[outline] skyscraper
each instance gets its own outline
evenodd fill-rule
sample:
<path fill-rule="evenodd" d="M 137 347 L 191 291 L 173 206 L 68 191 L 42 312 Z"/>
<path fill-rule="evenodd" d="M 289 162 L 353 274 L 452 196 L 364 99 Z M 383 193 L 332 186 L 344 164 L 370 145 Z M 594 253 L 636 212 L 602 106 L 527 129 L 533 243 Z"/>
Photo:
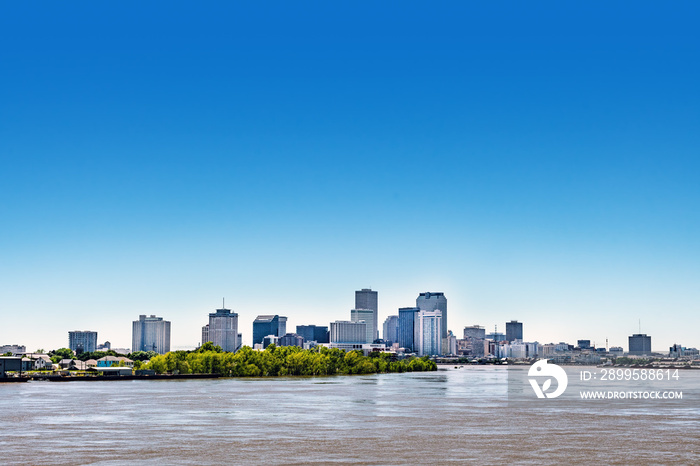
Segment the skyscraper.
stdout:
<path fill-rule="evenodd" d="M 69 331 L 69 343 L 68 347 L 77 354 L 80 354 L 84 352 L 95 352 L 97 347 L 97 332 L 93 331 Z"/>
<path fill-rule="evenodd" d="M 523 340 L 523 324 L 515 320 L 511 320 L 510 322 L 506 322 L 506 340 L 510 342 L 517 340 Z"/>
<path fill-rule="evenodd" d="M 442 318 L 441 321 L 442 328 L 441 329 L 441 338 L 446 338 L 447 336 L 448 325 L 447 318 L 447 301 L 443 292 L 426 292 L 424 293 L 420 293 L 416 301 L 416 305 L 420 310 L 431 311 L 437 310 L 441 311 Z"/>
<path fill-rule="evenodd" d="M 269 335 L 273 335 L 277 337 L 283 336 L 286 332 L 286 322 L 287 318 L 279 315 L 260 315 L 253 321 L 253 344 L 259 343 L 263 343 L 263 338 Z"/>
<path fill-rule="evenodd" d="M 291 346 L 304 347 L 304 338 L 296 333 L 288 333 L 278 338 L 277 346 Z"/>
<path fill-rule="evenodd" d="M 287 321 L 287 317 L 283 316 L 278 316 L 278 331 L 277 335 L 280 337 L 286 334 L 287 333 L 286 328 Z"/>
<path fill-rule="evenodd" d="M 442 326 L 441 322 L 442 318 L 441 311 L 437 310 L 431 311 L 426 311 L 422 310 L 417 313 L 418 319 L 418 334 L 419 338 L 418 345 L 418 352 L 420 356 L 429 355 L 441 355 L 442 352 L 441 347 L 442 340 L 441 331 Z"/>
<path fill-rule="evenodd" d="M 466 340 L 466 338 L 481 339 L 485 339 L 485 328 L 477 325 L 472 326 L 465 326 L 463 335 Z"/>
<path fill-rule="evenodd" d="M 230 352 L 234 352 L 240 347 L 240 342 L 238 339 L 238 314 L 228 309 L 216 309 L 216 312 L 209 314 L 209 324 L 204 327 L 202 337 L 202 344 L 210 340 L 214 345 L 219 346 L 225 351 Z"/>
<path fill-rule="evenodd" d="M 296 333 L 302 337 L 303 337 L 305 341 L 315 341 L 318 343 L 329 343 L 329 335 L 327 326 L 305 325 L 297 325 L 296 328 Z"/>
<path fill-rule="evenodd" d="M 160 354 L 164 354 L 170 351 L 170 343 L 171 323 L 168 321 L 164 321 L 162 317 L 140 315 L 138 320 L 133 322 L 132 330 L 132 352 L 141 351 L 154 351 Z"/>
<path fill-rule="evenodd" d="M 376 322 L 376 311 L 371 309 L 351 309 L 351 322 L 365 322 L 367 335 L 366 333 L 365 343 L 372 343 L 377 337 L 377 333 L 376 328 L 373 323 Z"/>
<path fill-rule="evenodd" d="M 415 306 L 410 308 L 399 308 L 398 327 L 398 340 L 399 346 L 403 348 L 408 352 L 415 352 L 418 348 L 418 317 L 417 315 L 421 310 Z"/>
<path fill-rule="evenodd" d="M 629 347 L 629 355 L 651 355 L 651 336 L 644 334 L 634 334 L 628 337 Z"/>
<path fill-rule="evenodd" d="M 367 334 L 367 326 L 365 322 L 336 321 L 330 323 L 330 343 L 349 343 L 362 344 L 366 342 Z"/>
<path fill-rule="evenodd" d="M 378 333 L 378 292 L 370 289 L 362 289 L 355 292 L 355 309 L 369 309 L 374 311 L 373 322 L 370 324 L 374 327 L 375 334 L 372 339 L 372 341 L 379 338 Z"/>
<path fill-rule="evenodd" d="M 383 325 L 383 339 L 388 342 L 396 343 L 398 342 L 399 320 L 398 315 L 391 315 L 393 316 L 388 316 Z"/>

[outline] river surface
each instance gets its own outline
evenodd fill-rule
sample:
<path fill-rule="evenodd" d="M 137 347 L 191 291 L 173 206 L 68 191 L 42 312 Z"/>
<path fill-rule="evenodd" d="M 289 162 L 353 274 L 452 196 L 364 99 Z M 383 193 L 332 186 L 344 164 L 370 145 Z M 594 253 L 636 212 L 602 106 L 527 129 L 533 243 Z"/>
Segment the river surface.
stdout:
<path fill-rule="evenodd" d="M 508 400 L 508 370 L 503 367 L 442 368 L 438 372 L 331 377 L 157 381 L 112 381 L 59 383 L 35 381 L 22 384 L 0 384 L 0 464 L 92 464 L 101 465 L 144 464 L 307 464 L 311 463 L 362 464 L 491 464 L 504 462 L 518 464 L 700 464 L 700 371 L 683 371 L 684 395 L 683 400 L 643 400 L 617 403 L 572 399 L 565 405 L 546 405 L 547 400 L 513 404 Z"/>

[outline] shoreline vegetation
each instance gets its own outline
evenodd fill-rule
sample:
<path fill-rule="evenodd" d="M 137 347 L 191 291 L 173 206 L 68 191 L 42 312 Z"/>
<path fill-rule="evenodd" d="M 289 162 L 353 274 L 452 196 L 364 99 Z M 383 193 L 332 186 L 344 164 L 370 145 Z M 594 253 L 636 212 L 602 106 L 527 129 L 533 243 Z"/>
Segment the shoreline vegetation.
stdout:
<path fill-rule="evenodd" d="M 224 377 L 261 377 L 342 375 L 433 371 L 437 370 L 437 364 L 427 357 L 414 357 L 398 360 L 392 354 L 375 352 L 365 356 L 359 350 L 347 351 L 335 348 L 316 347 L 307 350 L 294 346 L 279 347 L 272 344 L 262 351 L 256 351 L 246 346 L 234 353 L 225 351 L 208 341 L 198 349 L 191 351 L 175 351 L 155 356 L 141 368 L 151 370 L 158 374 L 217 374 Z"/>

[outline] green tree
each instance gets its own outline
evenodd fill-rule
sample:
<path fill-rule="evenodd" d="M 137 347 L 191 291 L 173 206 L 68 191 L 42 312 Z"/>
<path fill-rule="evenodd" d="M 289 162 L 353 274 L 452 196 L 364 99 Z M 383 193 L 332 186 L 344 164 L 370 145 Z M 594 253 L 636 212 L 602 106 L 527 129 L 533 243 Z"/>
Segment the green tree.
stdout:
<path fill-rule="evenodd" d="M 53 363 L 58 363 L 62 359 L 74 359 L 75 355 L 73 351 L 68 348 L 59 348 L 48 353 Z"/>
<path fill-rule="evenodd" d="M 218 345 L 214 345 L 213 342 L 209 341 L 201 345 L 195 352 L 199 353 L 213 351 L 213 352 L 222 353 L 223 349 L 219 346 Z"/>

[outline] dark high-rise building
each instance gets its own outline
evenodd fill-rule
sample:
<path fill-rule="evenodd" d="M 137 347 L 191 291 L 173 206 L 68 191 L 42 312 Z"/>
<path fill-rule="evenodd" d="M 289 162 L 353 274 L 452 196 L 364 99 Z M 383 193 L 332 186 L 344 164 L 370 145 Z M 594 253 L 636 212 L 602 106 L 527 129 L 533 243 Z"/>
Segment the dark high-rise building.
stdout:
<path fill-rule="evenodd" d="M 287 318 L 279 315 L 260 315 L 253 321 L 253 344 L 262 343 L 265 336 L 272 335 L 279 337 L 286 333 L 286 322 Z"/>
<path fill-rule="evenodd" d="M 591 341 L 589 340 L 578 340 L 577 343 L 577 347 L 578 345 L 579 349 L 591 349 Z"/>
<path fill-rule="evenodd" d="M 421 310 L 417 307 L 413 307 L 409 308 L 399 308 L 398 325 L 398 340 L 399 346 L 410 352 L 414 352 L 418 350 L 418 329 L 418 314 Z"/>
<path fill-rule="evenodd" d="M 277 346 L 295 346 L 303 348 L 304 344 L 304 338 L 299 335 L 295 333 L 288 333 L 278 338 Z"/>
<path fill-rule="evenodd" d="M 438 310 L 441 311 L 442 318 L 441 323 L 442 328 L 441 331 L 442 338 L 447 338 L 448 323 L 447 322 L 447 301 L 443 292 L 426 292 L 424 293 L 420 293 L 416 301 L 416 307 L 421 310 L 430 311 Z"/>
<path fill-rule="evenodd" d="M 486 335 L 485 332 L 485 328 L 477 325 L 472 326 L 468 326 L 464 328 L 463 338 L 481 339 L 485 339 Z"/>
<path fill-rule="evenodd" d="M 77 354 L 80 354 L 84 352 L 95 352 L 97 347 L 97 332 L 91 331 L 69 331 L 69 348 Z"/>
<path fill-rule="evenodd" d="M 628 337 L 629 347 L 629 355 L 647 355 L 651 354 L 651 336 L 644 334 L 634 334 Z"/>
<path fill-rule="evenodd" d="M 396 343 L 398 342 L 399 322 L 399 318 L 396 314 L 391 316 L 387 317 L 383 325 L 383 339 L 387 342 Z"/>
<path fill-rule="evenodd" d="M 378 332 L 378 292 L 370 289 L 362 289 L 355 292 L 355 305 L 354 309 L 368 309 L 374 311 L 373 320 L 372 322 L 367 322 L 367 324 L 373 326 L 373 330 L 375 334 L 372 338 L 370 342 L 379 337 Z"/>
<path fill-rule="evenodd" d="M 329 334 L 327 326 L 305 325 L 298 325 L 296 328 L 296 334 L 300 335 L 306 341 L 315 341 L 318 343 L 329 343 Z"/>
<path fill-rule="evenodd" d="M 511 342 L 515 340 L 523 340 L 523 324 L 515 320 L 511 320 L 510 322 L 506 322 L 506 341 Z"/>

